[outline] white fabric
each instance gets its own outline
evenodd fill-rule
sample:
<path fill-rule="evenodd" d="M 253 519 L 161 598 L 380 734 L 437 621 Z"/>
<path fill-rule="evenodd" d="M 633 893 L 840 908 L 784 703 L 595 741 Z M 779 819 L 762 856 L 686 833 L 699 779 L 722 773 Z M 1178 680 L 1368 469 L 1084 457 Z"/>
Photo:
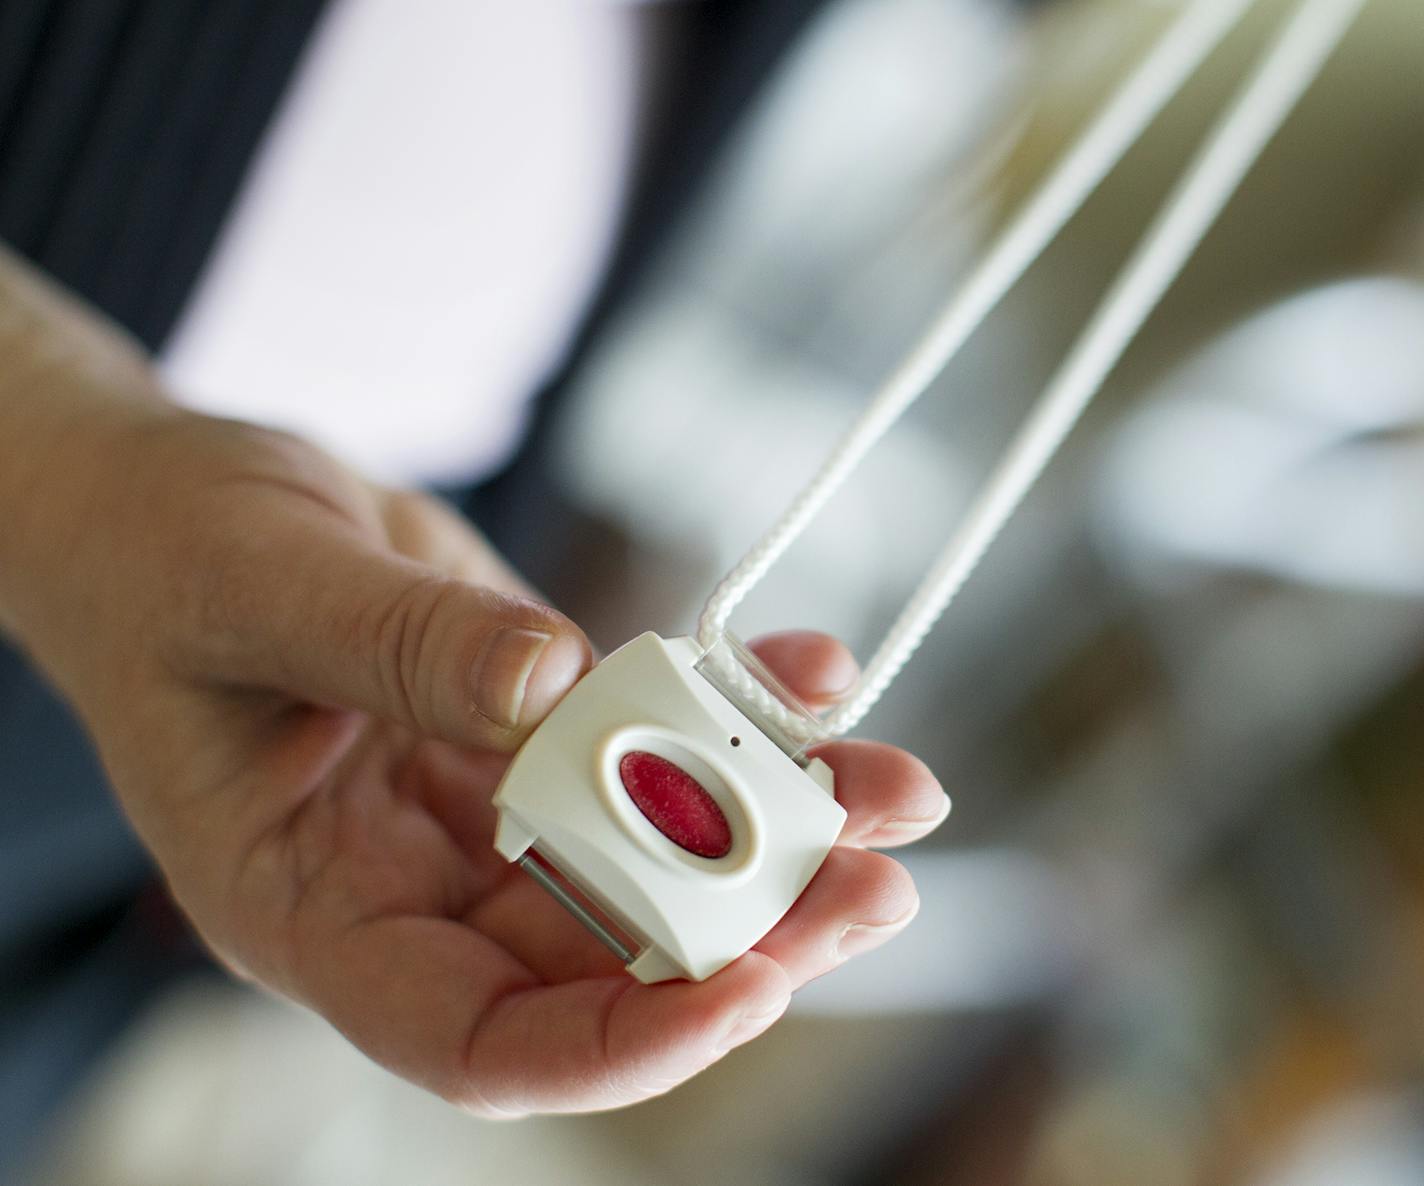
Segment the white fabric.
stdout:
<path fill-rule="evenodd" d="M 635 99 L 634 15 L 623 5 L 589 0 L 337 0 L 320 24 L 161 365 L 178 397 L 200 409 L 284 427 L 306 434 L 368 472 L 396 482 L 466 481 L 499 463 L 519 434 L 528 397 L 559 360 L 606 262 L 621 205 L 630 156 Z"/>

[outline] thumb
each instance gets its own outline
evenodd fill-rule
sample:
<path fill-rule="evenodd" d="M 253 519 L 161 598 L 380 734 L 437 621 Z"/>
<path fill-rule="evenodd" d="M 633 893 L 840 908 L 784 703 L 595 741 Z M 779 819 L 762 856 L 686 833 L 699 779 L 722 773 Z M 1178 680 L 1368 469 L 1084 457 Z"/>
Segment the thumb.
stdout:
<path fill-rule="evenodd" d="M 462 746 L 513 751 L 592 664 L 591 647 L 575 624 L 548 606 L 460 580 L 347 535 L 287 523 L 284 530 L 265 533 L 259 548 L 213 576 L 221 611 L 220 639 L 207 638 L 208 672 L 237 683 L 270 687 L 319 703 L 362 710 Z"/>

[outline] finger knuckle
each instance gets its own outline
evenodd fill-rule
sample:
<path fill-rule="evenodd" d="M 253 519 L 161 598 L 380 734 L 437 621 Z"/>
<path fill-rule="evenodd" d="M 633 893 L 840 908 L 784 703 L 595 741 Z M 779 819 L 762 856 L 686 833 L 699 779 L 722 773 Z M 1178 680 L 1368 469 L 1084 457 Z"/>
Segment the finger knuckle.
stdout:
<path fill-rule="evenodd" d="M 372 627 L 372 643 L 381 680 L 387 694 L 385 698 L 401 721 L 425 732 L 436 732 L 436 723 L 432 718 L 438 700 L 435 694 L 439 649 L 437 638 L 442 609 L 454 592 L 449 581 L 434 575 L 421 575 L 413 578 L 410 584 L 379 613 Z"/>
<path fill-rule="evenodd" d="M 860 889 L 867 904 L 867 908 L 874 917 L 868 920 L 876 924 L 888 924 L 900 920 L 918 907 L 918 894 L 912 878 L 905 866 L 889 857 L 876 853 L 866 853 L 867 860 L 861 873 Z"/>

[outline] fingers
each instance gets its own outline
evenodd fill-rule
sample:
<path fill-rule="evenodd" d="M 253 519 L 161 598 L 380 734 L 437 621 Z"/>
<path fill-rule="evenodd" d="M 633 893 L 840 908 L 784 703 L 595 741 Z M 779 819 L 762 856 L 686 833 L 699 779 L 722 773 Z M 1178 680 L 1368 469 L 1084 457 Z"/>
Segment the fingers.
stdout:
<path fill-rule="evenodd" d="M 645 986 L 622 974 L 546 987 L 480 932 L 448 920 L 387 917 L 349 930 L 325 948 L 309 976 L 308 1000 L 359 1046 L 390 1069 L 479 1113 L 502 1116 L 609 1108 L 654 1096 L 697 1073 L 731 1048 L 767 1028 L 786 1008 L 790 990 L 784 972 L 773 960 L 751 953 L 706 982 Z"/>
<path fill-rule="evenodd" d="M 905 844 L 929 834 L 947 815 L 951 803 L 925 764 L 899 748 L 869 741 L 832 741 L 813 750 L 834 772 L 837 798 L 848 814 L 839 842 L 793 907 L 755 949 L 781 963 L 794 989 L 853 956 L 883 944 L 908 925 L 918 908 L 918 897 L 906 870 L 890 858 L 860 849 Z M 756 640 L 751 648 L 792 691 L 815 709 L 829 706 L 850 692 L 859 673 L 850 651 L 831 637 L 811 632 L 789 632 Z"/>
<path fill-rule="evenodd" d="M 470 1044 L 468 1064 L 472 1083 L 479 1091 L 475 1103 L 504 1112 L 576 1111 L 625 1105 L 664 1093 L 770 1027 L 786 1010 L 790 991 L 785 974 L 777 962 L 752 952 L 702 983 L 675 982 L 645 986 L 623 975 L 605 980 L 583 980 L 513 996 L 488 1013 Z"/>
<path fill-rule="evenodd" d="M 791 692 L 813 709 L 827 708 L 851 690 L 859 674 L 859 668 L 849 649 L 837 639 L 822 633 L 810 631 L 788 631 L 762 637 L 749 643 L 749 647 L 788 688 Z"/>
<path fill-rule="evenodd" d="M 830 854 L 801 897 L 776 927 L 756 946 L 756 950 L 776 960 L 784 969 L 793 989 L 835 968 L 853 956 L 880 946 L 905 928 L 917 912 L 919 900 L 910 876 L 901 864 L 884 855 L 838 846 Z"/>
<path fill-rule="evenodd" d="M 810 751 L 829 765 L 835 776 L 836 797 L 848 814 L 838 844 L 862 847 L 891 847 L 918 841 L 939 826 L 950 812 L 950 800 L 928 767 L 908 752 L 890 745 L 864 740 L 839 740 L 823 744 Z"/>
<path fill-rule="evenodd" d="M 918 840 L 936 828 L 948 814 L 951 803 L 928 767 L 907 752 L 887 745 L 863 741 L 833 741 L 816 748 L 812 754 L 825 760 L 836 775 L 836 796 L 849 815 L 839 843 L 861 846 L 889 847 Z M 860 672 L 852 655 L 842 643 L 828 635 L 809 631 L 794 631 L 765 636 L 749 644 L 752 650 L 793 693 L 814 708 L 827 707 L 850 691 Z"/>
<path fill-rule="evenodd" d="M 576 626 L 547 606 L 475 585 L 397 555 L 372 542 L 321 507 L 276 492 L 278 503 L 261 522 L 261 534 L 231 542 L 209 587 L 213 600 L 202 635 L 206 646 L 221 645 L 219 669 L 236 680 L 264 684 L 313 701 L 364 710 L 459 745 L 508 751 L 515 749 L 591 664 L 590 645 Z"/>

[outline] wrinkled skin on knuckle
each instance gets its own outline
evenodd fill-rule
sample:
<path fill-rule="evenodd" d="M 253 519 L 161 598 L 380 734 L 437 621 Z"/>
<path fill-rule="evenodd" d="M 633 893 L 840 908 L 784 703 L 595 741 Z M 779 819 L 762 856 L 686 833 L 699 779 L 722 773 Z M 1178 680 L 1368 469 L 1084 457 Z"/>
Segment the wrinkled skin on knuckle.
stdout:
<path fill-rule="evenodd" d="M 439 732 L 439 723 L 429 718 L 432 705 L 445 702 L 447 697 L 439 696 L 434 685 L 441 675 L 442 663 L 441 635 L 447 616 L 442 610 L 458 592 L 450 582 L 435 575 L 416 575 L 403 593 L 357 628 L 356 646 L 369 647 L 390 697 L 388 702 L 399 707 L 395 715 L 401 722 L 427 734 Z"/>

